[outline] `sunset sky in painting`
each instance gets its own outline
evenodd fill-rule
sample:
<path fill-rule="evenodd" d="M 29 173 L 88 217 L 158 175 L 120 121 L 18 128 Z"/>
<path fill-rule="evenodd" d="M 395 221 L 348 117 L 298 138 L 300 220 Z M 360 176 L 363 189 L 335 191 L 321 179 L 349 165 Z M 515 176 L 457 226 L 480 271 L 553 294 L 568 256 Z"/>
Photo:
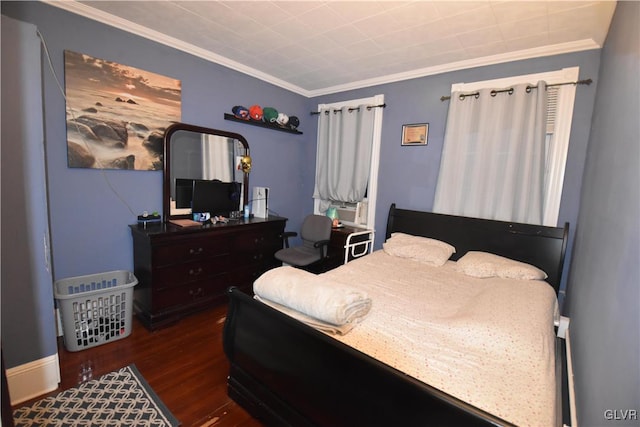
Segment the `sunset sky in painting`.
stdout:
<path fill-rule="evenodd" d="M 109 61 L 70 51 L 65 51 L 65 73 L 67 86 L 89 90 L 93 88 L 105 92 L 109 92 L 115 95 L 132 99 L 143 99 L 159 103 L 179 103 L 181 87 L 179 80 Z"/>

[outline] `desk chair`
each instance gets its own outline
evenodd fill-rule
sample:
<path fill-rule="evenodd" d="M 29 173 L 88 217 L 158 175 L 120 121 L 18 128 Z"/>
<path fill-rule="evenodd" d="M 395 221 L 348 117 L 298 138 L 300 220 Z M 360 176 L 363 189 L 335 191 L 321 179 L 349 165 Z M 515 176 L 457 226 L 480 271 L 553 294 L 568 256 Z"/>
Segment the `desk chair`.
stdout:
<path fill-rule="evenodd" d="M 297 232 L 285 232 L 283 236 L 285 248 L 280 250 L 275 253 L 275 258 L 286 264 L 296 267 L 302 268 L 306 270 L 319 263 L 327 256 L 327 247 L 330 241 L 332 226 L 332 221 L 329 217 L 321 215 L 308 215 L 304 220 L 301 229 L 300 235 L 303 242 L 301 246 L 289 247 L 289 237 L 297 236 Z"/>

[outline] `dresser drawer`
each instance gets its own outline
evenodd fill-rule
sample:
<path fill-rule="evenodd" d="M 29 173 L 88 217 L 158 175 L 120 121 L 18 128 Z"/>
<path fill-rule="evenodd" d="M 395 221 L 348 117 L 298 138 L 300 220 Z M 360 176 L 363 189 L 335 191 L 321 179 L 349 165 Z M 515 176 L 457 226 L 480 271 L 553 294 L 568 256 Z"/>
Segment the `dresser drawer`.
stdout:
<path fill-rule="evenodd" d="M 159 288 L 178 286 L 189 282 L 202 280 L 219 275 L 228 269 L 228 265 L 232 257 L 228 254 L 223 254 L 204 259 L 160 267 L 154 269 L 153 274 L 155 286 Z"/>
<path fill-rule="evenodd" d="M 224 292 L 228 286 L 228 273 L 222 273 L 222 274 L 202 280 L 187 283 L 177 286 L 153 289 L 153 304 L 154 310 L 161 310 L 168 309 L 172 307 L 183 307 L 215 298 Z"/>
<path fill-rule="evenodd" d="M 241 266 L 245 266 L 249 264 L 258 263 L 269 261 L 273 259 L 274 250 L 264 249 L 256 249 L 252 251 L 241 252 L 234 254 L 233 259 L 234 260 L 230 260 L 230 266 L 234 267 Z"/>
<path fill-rule="evenodd" d="M 153 248 L 153 262 L 155 266 L 160 266 L 176 264 L 215 256 L 228 255 L 232 249 L 232 240 L 228 237 L 209 236 L 209 237 L 198 238 L 194 239 L 174 242 L 164 245 L 158 245 Z"/>
<path fill-rule="evenodd" d="M 233 248 L 235 253 L 244 253 L 259 252 L 265 250 L 271 251 L 283 248 L 282 247 L 282 239 L 280 236 L 282 232 L 280 229 L 274 227 L 270 227 L 261 232 L 257 232 L 245 233 L 237 237 L 235 240 Z"/>
<path fill-rule="evenodd" d="M 252 294 L 253 292 L 253 282 L 265 272 L 276 267 L 281 266 L 281 262 L 278 261 L 272 258 L 272 259 L 264 262 L 248 264 L 240 268 L 235 269 L 230 273 L 228 283 L 229 286 L 235 286 L 240 288 L 246 292 Z"/>

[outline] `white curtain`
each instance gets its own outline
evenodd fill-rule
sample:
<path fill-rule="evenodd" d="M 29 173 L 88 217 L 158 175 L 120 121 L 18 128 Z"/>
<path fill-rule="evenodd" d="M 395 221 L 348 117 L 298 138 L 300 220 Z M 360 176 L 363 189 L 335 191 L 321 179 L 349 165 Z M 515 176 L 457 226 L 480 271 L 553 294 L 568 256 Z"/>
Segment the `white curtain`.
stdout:
<path fill-rule="evenodd" d="M 202 163 L 203 179 L 210 180 L 217 179 L 225 182 L 229 182 L 233 180 L 234 176 L 233 145 L 233 140 L 221 136 L 206 134 L 202 134 Z"/>
<path fill-rule="evenodd" d="M 515 85 L 512 92 L 500 92 L 492 95 L 492 89 L 481 89 L 477 96 L 468 95 L 461 99 L 459 92 L 454 92 L 451 97 L 444 145 L 434 203 L 434 212 L 536 224 L 542 224 L 543 214 L 545 159 L 545 142 L 547 105 L 546 82 L 539 81 L 536 88 L 528 90 L 528 84 Z"/>
<path fill-rule="evenodd" d="M 321 212 L 326 211 L 332 201 L 351 203 L 360 202 L 366 194 L 370 170 L 373 139 L 374 108 L 361 105 L 356 108 L 350 107 L 321 109 L 319 116 L 318 131 L 316 176 L 314 193 L 314 197 L 320 201 L 319 208 Z"/>

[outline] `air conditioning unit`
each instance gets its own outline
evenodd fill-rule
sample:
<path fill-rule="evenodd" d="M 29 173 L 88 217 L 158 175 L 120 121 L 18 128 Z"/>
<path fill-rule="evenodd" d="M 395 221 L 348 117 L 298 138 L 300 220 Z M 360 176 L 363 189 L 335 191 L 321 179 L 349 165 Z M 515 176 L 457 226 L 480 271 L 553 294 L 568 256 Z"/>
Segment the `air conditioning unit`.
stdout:
<path fill-rule="evenodd" d="M 367 214 L 368 204 L 366 200 L 365 201 L 359 202 L 354 205 L 348 206 L 336 206 L 337 211 L 339 220 L 343 222 L 355 225 L 366 225 L 367 221 Z"/>
<path fill-rule="evenodd" d="M 356 210 L 355 208 L 345 207 L 336 207 L 338 217 L 341 222 L 354 223 L 355 225 L 356 215 Z"/>

